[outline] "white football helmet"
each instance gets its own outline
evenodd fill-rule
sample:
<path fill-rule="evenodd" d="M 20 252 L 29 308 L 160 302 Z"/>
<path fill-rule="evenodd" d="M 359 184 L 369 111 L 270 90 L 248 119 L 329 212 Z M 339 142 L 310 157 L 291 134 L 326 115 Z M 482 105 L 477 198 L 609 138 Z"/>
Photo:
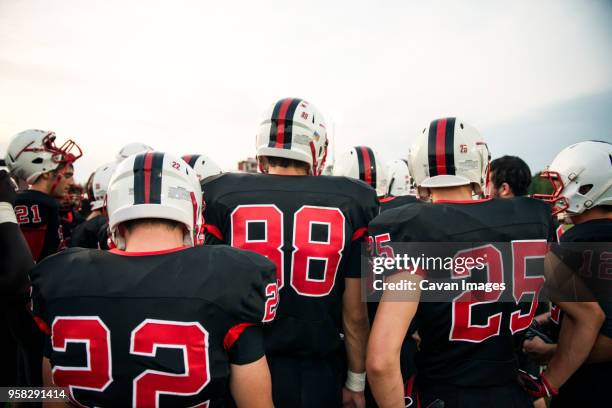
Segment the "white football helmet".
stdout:
<path fill-rule="evenodd" d="M 407 160 L 403 159 L 397 159 L 388 163 L 389 194 L 392 196 L 399 196 L 410 195 L 411 191 L 412 181 L 410 174 Z"/>
<path fill-rule="evenodd" d="M 553 205 L 553 214 L 561 213 L 565 211 L 569 214 L 579 214 L 587 210 L 600 205 L 612 205 L 612 143 L 600 141 L 584 141 L 572 145 L 562 150 L 554 159 L 548 168 L 541 173 L 541 177 L 545 178 L 553 185 L 553 192 L 549 194 L 535 194 L 534 197 L 543 199 Z"/>
<path fill-rule="evenodd" d="M 471 184 L 476 194 L 482 194 L 487 178 L 487 174 L 490 157 L 490 153 L 486 144 L 476 129 L 457 118 L 443 118 L 432 121 L 417 137 L 416 143 L 411 147 L 409 155 L 409 170 L 418 188 L 453 187 Z"/>
<path fill-rule="evenodd" d="M 117 154 L 116 159 L 117 162 L 121 162 L 128 157 L 137 153 L 150 152 L 154 151 L 153 148 L 145 144 L 138 142 L 133 142 L 135 143 L 130 143 L 122 147 Z"/>
<path fill-rule="evenodd" d="M 312 104 L 297 98 L 285 98 L 275 103 L 266 113 L 260 125 L 256 140 L 257 156 L 267 156 L 285 158 L 309 163 L 312 175 L 320 175 L 324 169 L 328 144 L 327 133 L 323 116 Z"/>
<path fill-rule="evenodd" d="M 91 210 L 98 210 L 105 206 L 105 198 L 110 180 L 117 166 L 117 162 L 109 162 L 96 169 L 93 175 L 91 188 L 93 195 L 91 205 Z"/>
<path fill-rule="evenodd" d="M 386 170 L 380 156 L 372 149 L 366 146 L 355 146 L 346 151 L 335 160 L 332 175 L 337 176 L 343 176 L 361 180 L 375 189 L 379 198 L 388 194 L 388 182 Z"/>
<path fill-rule="evenodd" d="M 180 158 L 160 152 L 147 152 L 133 155 L 119 163 L 110 181 L 107 193 L 107 210 L 109 217 L 109 226 L 113 241 L 118 249 L 125 249 L 125 241 L 118 226 L 123 222 L 137 219 L 154 218 L 170 220 L 182 223 L 185 227 L 184 244 L 188 246 L 194 246 L 194 235 L 198 229 L 198 224 L 201 218 L 202 196 L 200 184 L 194 170 Z"/>
<path fill-rule="evenodd" d="M 195 171 L 197 176 L 200 181 L 208 177 L 222 173 L 222 169 L 211 159 L 207 156 L 202 154 L 195 154 L 191 155 L 186 155 L 181 158 L 190 165 Z"/>
<path fill-rule="evenodd" d="M 29 184 L 33 184 L 41 175 L 72 163 L 82 156 L 82 152 L 79 146 L 73 141 L 69 140 L 59 147 L 55 143 L 56 136 L 54 132 L 32 129 L 17 133 L 9 142 L 5 159 L 7 166 L 15 176 L 24 180 Z"/>

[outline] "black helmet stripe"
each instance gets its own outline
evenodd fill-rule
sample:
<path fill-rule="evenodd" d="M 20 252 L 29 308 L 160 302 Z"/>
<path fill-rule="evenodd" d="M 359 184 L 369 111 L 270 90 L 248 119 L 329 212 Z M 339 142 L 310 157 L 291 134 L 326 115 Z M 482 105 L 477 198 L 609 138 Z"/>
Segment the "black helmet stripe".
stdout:
<path fill-rule="evenodd" d="M 197 154 L 192 155 L 184 156 L 183 159 L 188 163 L 191 168 L 195 168 L 194 167 L 201 155 Z"/>
<path fill-rule="evenodd" d="M 270 138 L 268 147 L 282 148 L 291 149 L 292 137 L 292 127 L 293 117 L 298 106 L 303 100 L 296 98 L 286 98 L 277 102 L 272 113 L 270 131 Z"/>
<path fill-rule="evenodd" d="M 134 204 L 161 204 L 162 169 L 163 167 L 164 153 L 158 152 L 149 152 L 136 155 L 133 168 L 134 174 Z"/>
<path fill-rule="evenodd" d="M 455 166 L 455 160 L 454 153 L 455 149 L 454 144 L 454 140 L 455 126 L 456 118 L 452 117 L 447 119 L 445 130 L 445 155 L 446 174 L 452 175 L 456 175 Z"/>
<path fill-rule="evenodd" d="M 356 146 L 355 149 L 357 156 L 358 161 L 359 179 L 365 182 L 376 189 L 377 178 L 376 169 L 376 162 L 375 157 L 370 147 L 364 146 Z"/>
<path fill-rule="evenodd" d="M 454 152 L 454 144 L 455 118 L 445 118 L 432 121 L 429 127 L 428 142 L 428 155 L 429 173 L 430 177 L 449 174 L 455 175 Z"/>
<path fill-rule="evenodd" d="M 292 142 L 292 136 L 293 118 L 296 110 L 298 106 L 303 100 L 295 98 L 293 99 L 288 108 L 285 116 L 284 127 L 283 143 L 282 147 L 286 149 L 290 149 Z M 276 147 L 281 147 L 280 145 Z"/>

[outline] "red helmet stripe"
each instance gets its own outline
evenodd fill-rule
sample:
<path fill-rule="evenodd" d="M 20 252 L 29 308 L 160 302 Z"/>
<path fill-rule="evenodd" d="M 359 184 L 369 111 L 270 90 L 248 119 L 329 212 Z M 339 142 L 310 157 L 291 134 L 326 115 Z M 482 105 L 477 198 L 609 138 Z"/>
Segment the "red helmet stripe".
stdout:
<path fill-rule="evenodd" d="M 150 203 L 151 187 L 151 170 L 153 158 L 153 153 L 145 153 L 143 172 L 144 170 L 144 203 Z"/>
<path fill-rule="evenodd" d="M 285 129 L 287 117 L 287 113 L 290 106 L 293 100 L 292 98 L 287 98 L 282 103 L 279 111 L 279 115 L 277 120 L 276 139 L 276 143 L 275 148 L 283 148 L 285 141 Z M 292 118 L 288 119 L 292 121 Z"/>
<path fill-rule="evenodd" d="M 446 131 L 447 119 L 440 119 L 437 124 L 436 135 L 436 169 L 438 175 L 443 175 L 447 174 L 446 164 L 445 155 L 446 157 L 445 141 Z"/>

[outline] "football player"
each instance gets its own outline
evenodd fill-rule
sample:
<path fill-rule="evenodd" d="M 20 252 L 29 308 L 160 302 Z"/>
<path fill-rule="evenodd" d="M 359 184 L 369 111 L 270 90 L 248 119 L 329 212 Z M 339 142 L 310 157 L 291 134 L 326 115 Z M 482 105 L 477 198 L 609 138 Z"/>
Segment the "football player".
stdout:
<path fill-rule="evenodd" d="M 195 227 L 201 208 L 201 189 L 194 171 L 180 158 L 159 152 L 147 152 L 128 157 L 119 164 L 110 182 L 107 194 L 110 231 L 117 248 L 109 251 L 77 248 L 68 249 L 38 264 L 32 271 L 34 313 L 41 327 L 50 337 L 43 366 L 45 383 L 67 388 L 73 403 L 89 406 L 193 406 L 206 407 L 223 406 L 228 383 L 238 407 L 272 407 L 270 378 L 265 357 L 260 322 L 274 319 L 276 280 L 274 265 L 263 257 L 252 252 L 227 247 L 193 246 Z"/>
<path fill-rule="evenodd" d="M 141 142 L 133 142 L 125 145 L 120 149 L 116 156 L 116 162 L 119 163 L 128 157 L 135 154 L 142 153 L 151 152 L 155 150 L 151 147 Z"/>
<path fill-rule="evenodd" d="M 413 195 L 413 185 L 412 178 L 410 175 L 408 161 L 405 159 L 396 159 L 388 163 L 389 195 L 396 197 L 408 195 Z"/>
<path fill-rule="evenodd" d="M 40 386 L 40 375 L 38 375 L 38 382 L 29 375 L 33 371 L 26 371 L 23 377 L 25 381 L 18 381 L 17 376 L 17 343 L 22 350 L 28 351 L 37 334 L 32 328 L 31 321 L 26 305 L 29 298 L 29 279 L 27 274 L 33 265 L 33 261 L 28 246 L 18 226 L 13 207 L 16 197 L 15 186 L 8 174 L 4 170 L 0 170 L 0 244 L 3 250 L 0 260 L 0 368 L 0 384 L 7 387 L 20 385 L 27 386 Z M 32 362 L 39 371 L 34 370 L 35 375 L 40 373 L 40 359 L 24 363 L 23 367 L 31 367 Z M 33 353 L 21 353 L 25 357 L 33 356 Z"/>
<path fill-rule="evenodd" d="M 585 141 L 567 147 L 558 154 L 546 171 L 542 172 L 541 176 L 551 182 L 553 189 L 553 194 L 538 196 L 553 204 L 554 213 L 564 214 L 575 225 L 560 237 L 562 250 L 564 243 L 608 243 L 612 242 L 612 144 L 598 141 Z M 559 394 L 552 399 L 552 407 L 600 407 L 609 405 L 612 397 L 607 379 L 612 371 L 612 302 L 609 282 L 604 271 L 605 266 L 610 264 L 610 252 L 599 246 L 585 245 L 578 248 L 582 253 L 579 259 L 585 263 L 580 267 L 582 280 L 591 288 L 608 288 L 598 300 L 606 315 L 606 319 L 587 360 L 559 390 Z M 558 348 L 558 344 L 547 344 L 538 337 L 524 342 L 524 349 L 541 360 L 548 361 Z M 558 338 L 560 329 L 573 324 L 556 306 L 552 314 L 554 341 Z"/>
<path fill-rule="evenodd" d="M 116 167 L 118 162 L 109 162 L 96 169 L 92 177 L 90 192 L 87 194 L 92 197 L 91 206 L 91 212 L 86 221 L 79 225 L 73 232 L 70 246 L 75 247 L 108 249 L 108 218 L 105 214 L 106 208 L 106 201 L 105 201 L 108 185 Z"/>
<path fill-rule="evenodd" d="M 365 146 L 356 146 L 351 148 L 338 157 L 334 164 L 333 175 L 348 177 L 362 181 L 376 190 L 380 204 L 380 212 L 395 208 L 407 203 L 413 203 L 417 201 L 414 196 L 404 195 L 398 197 L 388 194 L 389 186 L 387 175 L 382 159 L 372 148 Z M 408 378 L 415 373 L 416 369 L 413 362 L 417 347 L 415 342 L 411 335 L 415 332 L 416 327 L 413 323 L 402 347 L 401 357 L 402 377 Z M 368 303 L 368 314 L 370 322 L 374 321 L 378 303 L 371 299 Z M 373 398 L 370 392 L 366 389 L 366 400 L 369 406 L 374 406 Z M 407 165 L 404 161 L 398 160 L 406 169 L 405 175 L 408 174 Z M 405 180 L 394 179 L 394 183 L 399 184 Z"/>
<path fill-rule="evenodd" d="M 277 407 L 328 407 L 341 405 L 343 400 L 350 406 L 363 406 L 365 381 L 365 349 L 368 332 L 367 312 L 360 293 L 360 252 L 368 223 L 379 210 L 375 190 L 361 182 L 343 177 L 318 177 L 324 168 L 327 151 L 327 134 L 323 117 L 312 104 L 298 98 L 286 98 L 275 103 L 267 112 L 260 126 L 256 141 L 259 168 L 264 174 L 228 173 L 208 178 L 203 184 L 207 243 L 222 243 L 255 251 L 268 257 L 275 264 L 280 291 L 276 320 L 265 331 L 266 352 L 271 370 L 274 402 Z M 348 360 L 347 380 L 342 388 L 342 368 L 343 336 Z"/>
<path fill-rule="evenodd" d="M 486 244 L 470 250 L 472 255 L 486 259 L 487 282 L 507 282 L 504 273 L 511 273 L 515 282 L 513 294 L 515 302 L 496 302 L 502 294 L 501 290 L 461 292 L 452 302 L 384 301 L 394 293 L 386 292 L 379 306 L 368 345 L 368 376 L 378 403 L 380 407 L 404 407 L 405 392 L 409 402 L 432 407 L 531 407 L 532 401 L 516 382 L 518 373 L 512 334 L 528 329 L 537 306 L 536 294 L 543 283 L 543 277 L 531 277 L 521 267 L 520 258 L 545 256 L 548 241 L 554 235 L 549 207 L 539 200 L 521 197 L 503 200 L 474 198 L 482 195 L 489 158 L 488 149 L 476 129 L 456 117 L 433 120 L 422 132 L 410 154 L 410 161 L 419 194 L 433 202 L 410 204 L 384 212 L 369 224 L 370 234 L 375 245 L 382 248 L 392 242 L 477 242 Z M 600 309 L 591 303 L 570 303 L 562 306 L 571 314 L 575 325 L 541 377 L 531 381 L 532 395 L 536 397 L 553 393 L 583 361 L 594 341 L 602 318 Z M 407 384 L 404 392 L 398 357 L 404 337 L 418 307 L 419 334 L 421 338 L 417 380 Z M 429 273 L 421 268 L 413 275 L 407 271 L 389 276 L 388 281 L 413 280 L 417 289 L 412 293 L 417 299 L 421 296 L 419 284 Z M 511 242 L 512 254 L 507 261 L 502 258 L 501 251 L 491 243 Z M 449 270 L 446 277 L 460 277 L 473 274 L 456 275 L 456 270 Z M 515 259 L 519 260 L 514 268 L 503 265 Z"/>
<path fill-rule="evenodd" d="M 27 181 L 31 186 L 28 190 L 19 192 L 15 204 L 15 211 L 17 220 L 26 239 L 35 260 L 39 261 L 65 247 L 59 213 L 59 201 L 64 198 L 73 182 L 73 176 L 74 172 L 72 163 L 82 156 L 82 152 L 78 145 L 71 140 L 66 141 L 61 147 L 56 146 L 55 141 L 56 137 L 53 132 L 38 130 L 26 130 L 14 136 L 9 143 L 5 160 L 8 167 L 15 176 Z"/>
<path fill-rule="evenodd" d="M 527 164 L 519 157 L 506 155 L 492 161 L 490 165 L 489 178 L 487 186 L 489 196 L 499 198 L 506 198 L 518 196 L 526 196 L 528 192 L 528 188 L 531 182 L 531 173 Z"/>
<path fill-rule="evenodd" d="M 387 175 L 387 171 L 380 156 L 372 148 L 365 146 L 355 146 L 344 153 L 334 162 L 333 175 L 353 178 L 364 182 L 376 190 L 380 205 L 380 210 L 383 211 L 416 201 L 415 197 L 407 195 L 397 196 L 389 194 L 389 179 Z M 397 184 L 401 183 L 398 179 Z"/>
<path fill-rule="evenodd" d="M 222 173 L 222 170 L 212 159 L 205 155 L 201 154 L 190 154 L 182 157 L 182 159 L 190 165 L 194 169 L 199 180 L 201 181 L 208 177 Z"/>

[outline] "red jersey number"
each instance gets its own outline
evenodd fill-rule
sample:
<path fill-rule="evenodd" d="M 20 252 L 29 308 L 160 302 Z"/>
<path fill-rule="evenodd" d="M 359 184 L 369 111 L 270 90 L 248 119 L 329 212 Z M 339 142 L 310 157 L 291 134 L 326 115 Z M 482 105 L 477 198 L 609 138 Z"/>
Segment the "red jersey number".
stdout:
<path fill-rule="evenodd" d="M 512 312 L 509 324 L 509 329 L 513 334 L 529 327 L 537 309 L 539 292 L 543 286 L 545 278 L 541 276 L 527 276 L 527 260 L 533 258 L 544 258 L 548 248 L 546 240 L 530 240 L 528 241 L 513 241 L 511 245 L 513 261 L 512 280 L 514 301 L 518 304 L 527 295 L 533 295 L 529 312 L 522 315 L 520 309 Z M 472 322 L 472 309 L 481 305 L 497 301 L 503 292 L 494 290 L 490 292 L 472 290 L 462 294 L 453 301 L 452 308 L 452 325 L 449 340 L 456 341 L 481 342 L 500 333 L 502 312 L 495 313 L 489 316 L 486 325 L 477 325 Z M 468 256 L 485 258 L 488 271 L 488 282 L 495 283 L 503 283 L 504 271 L 501 252 L 490 244 L 482 247 L 459 252 L 455 257 L 463 257 Z M 454 275 L 459 278 L 466 275 Z"/>
<path fill-rule="evenodd" d="M 131 332 L 130 353 L 155 358 L 158 348 L 172 348 L 182 350 L 185 367 L 183 374 L 168 373 L 150 369 L 143 372 L 133 380 L 132 402 L 135 407 L 157 407 L 159 403 L 159 395 L 164 394 L 188 396 L 199 394 L 210 381 L 208 353 L 208 333 L 198 322 L 181 322 L 146 319 Z M 83 406 L 74 396 L 73 391 L 79 389 L 103 392 L 113 381 L 112 372 L 112 359 L 110 343 L 110 330 L 97 315 L 85 317 L 57 317 L 52 326 L 52 345 L 55 352 L 65 352 L 71 343 L 83 343 L 86 347 L 87 367 L 68 367 L 56 365 L 52 370 L 53 380 L 56 386 L 68 388 L 71 400 L 78 405 Z M 208 401 L 204 401 L 198 407 L 208 407 Z"/>
<path fill-rule="evenodd" d="M 304 296 L 318 297 L 328 295 L 333 288 L 345 243 L 345 219 L 343 213 L 337 208 L 309 206 L 304 205 L 293 216 L 293 228 L 291 240 L 293 247 L 289 277 L 290 283 L 296 292 Z M 284 214 L 274 205 L 244 205 L 236 208 L 231 215 L 231 246 L 251 250 L 267 257 L 276 265 L 278 286 L 279 291 L 284 285 L 284 256 L 282 248 L 284 241 L 283 221 Z M 251 223 L 259 223 L 264 233 L 256 238 L 249 237 L 249 228 Z M 310 269 L 314 262 L 319 262 L 323 270 L 322 277 L 313 277 Z M 320 240 L 312 236 L 315 228 L 323 232 L 325 238 Z"/>

